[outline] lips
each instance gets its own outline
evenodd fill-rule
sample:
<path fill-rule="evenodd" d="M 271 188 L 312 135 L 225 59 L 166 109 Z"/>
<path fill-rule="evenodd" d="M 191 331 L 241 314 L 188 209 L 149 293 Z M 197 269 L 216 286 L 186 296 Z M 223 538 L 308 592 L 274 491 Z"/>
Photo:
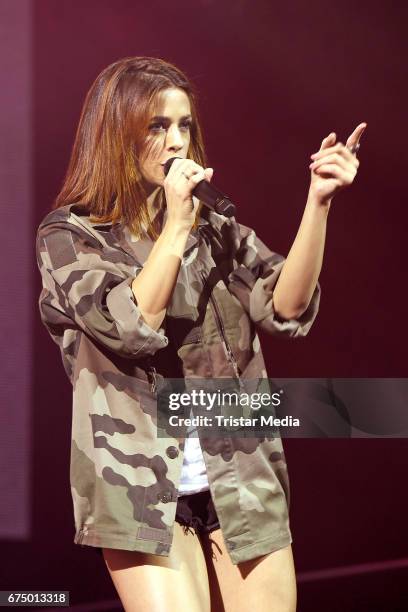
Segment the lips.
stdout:
<path fill-rule="evenodd" d="M 160 165 L 164 166 L 167 162 L 169 160 L 165 160 L 165 161 L 160 163 Z M 176 157 L 178 156 L 173 156 L 170 158 L 167 159 L 173 159 L 171 158 Z M 179 158 L 182 159 L 186 159 L 184 158 Z"/>

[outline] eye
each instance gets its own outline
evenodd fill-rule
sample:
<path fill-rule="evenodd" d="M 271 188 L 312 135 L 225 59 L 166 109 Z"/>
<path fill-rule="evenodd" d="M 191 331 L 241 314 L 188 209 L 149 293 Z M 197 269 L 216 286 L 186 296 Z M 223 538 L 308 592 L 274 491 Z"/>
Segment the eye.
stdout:
<path fill-rule="evenodd" d="M 155 122 L 149 125 L 149 130 L 154 133 L 159 133 L 163 131 L 167 130 L 167 125 L 166 125 L 162 122 Z M 184 131 L 189 131 L 191 127 L 192 123 L 192 121 L 190 120 L 186 120 L 181 123 L 180 122 L 179 128 Z"/>
<path fill-rule="evenodd" d="M 182 122 L 180 125 L 180 129 L 186 130 L 190 130 L 192 125 L 192 121 L 190 120 L 189 120 Z"/>
<path fill-rule="evenodd" d="M 154 123 L 149 126 L 149 130 L 153 131 L 154 132 L 160 132 L 163 128 L 164 130 L 166 129 L 163 123 L 159 122 L 155 122 L 157 123 Z"/>

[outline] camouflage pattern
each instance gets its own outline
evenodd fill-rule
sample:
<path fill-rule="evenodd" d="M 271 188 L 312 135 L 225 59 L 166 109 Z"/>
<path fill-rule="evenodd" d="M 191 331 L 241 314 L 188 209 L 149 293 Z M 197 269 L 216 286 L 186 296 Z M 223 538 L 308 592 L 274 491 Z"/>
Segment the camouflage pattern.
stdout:
<path fill-rule="evenodd" d="M 247 379 L 268 377 L 256 328 L 284 337 L 306 336 L 317 314 L 321 288 L 317 286 L 307 311 L 297 320 L 279 320 L 273 311 L 272 294 L 285 258 L 269 250 L 249 228 L 203 207 L 198 228 L 190 232 L 174 292 L 161 327 L 156 332 L 145 323 L 131 289 L 132 280 L 142 268 L 154 243 L 147 237 L 136 240 L 122 223 L 91 224 L 85 205 L 72 203 L 47 214 L 37 230 L 36 253 L 43 286 L 39 299 L 40 317 L 61 352 L 63 365 L 73 387 L 73 411 L 70 477 L 75 519 L 75 544 L 140 551 L 168 556 L 171 546 L 183 456 L 183 438 L 157 438 L 155 386 L 160 378 L 215 378 L 237 376 Z M 289 524 L 289 481 L 281 438 L 211 438 L 201 440 L 211 493 L 227 549 L 234 565 L 289 545 L 292 540 Z"/>

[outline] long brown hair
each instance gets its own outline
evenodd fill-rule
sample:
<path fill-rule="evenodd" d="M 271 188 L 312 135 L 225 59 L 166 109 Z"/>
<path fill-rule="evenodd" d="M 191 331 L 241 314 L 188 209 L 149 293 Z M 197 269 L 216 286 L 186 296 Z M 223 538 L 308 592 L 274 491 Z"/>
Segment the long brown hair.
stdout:
<path fill-rule="evenodd" d="M 147 196 L 143 185 L 139 161 L 145 145 L 149 115 L 158 102 L 160 92 L 171 87 L 181 88 L 187 94 L 190 103 L 192 119 L 190 144 L 187 157 L 206 167 L 206 158 L 196 102 L 195 88 L 182 71 L 172 64 L 159 58 L 145 57 L 126 57 L 110 65 L 99 74 L 86 95 L 77 130 L 69 164 L 62 188 L 52 207 L 57 208 L 70 203 L 80 202 L 87 204 L 91 222 L 124 222 L 136 236 L 140 236 L 144 224 L 150 237 L 156 239 L 158 234 L 149 217 L 147 205 Z M 194 226 L 196 228 L 201 207 L 200 203 Z"/>

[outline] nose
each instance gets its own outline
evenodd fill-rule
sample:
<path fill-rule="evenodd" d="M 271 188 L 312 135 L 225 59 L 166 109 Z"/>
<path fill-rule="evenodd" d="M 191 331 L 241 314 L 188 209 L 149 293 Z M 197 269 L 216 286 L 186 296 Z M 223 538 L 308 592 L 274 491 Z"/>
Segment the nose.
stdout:
<path fill-rule="evenodd" d="M 179 129 L 177 125 L 173 125 L 169 127 L 166 138 L 166 147 L 170 150 L 177 151 L 183 147 L 183 139 Z"/>

